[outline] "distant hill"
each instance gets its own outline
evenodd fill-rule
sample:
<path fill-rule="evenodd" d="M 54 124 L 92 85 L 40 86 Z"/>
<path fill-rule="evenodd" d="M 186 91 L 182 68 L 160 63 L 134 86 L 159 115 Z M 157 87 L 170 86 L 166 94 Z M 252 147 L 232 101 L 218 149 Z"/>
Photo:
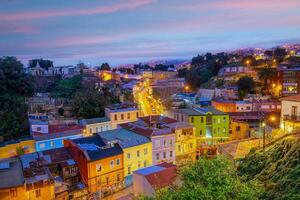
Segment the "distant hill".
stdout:
<path fill-rule="evenodd" d="M 267 199 L 300 199 L 300 138 L 291 138 L 282 140 L 267 148 L 264 152 L 260 150 L 250 153 L 246 158 L 242 160 L 238 168 L 239 174 L 243 176 L 247 180 L 258 180 L 262 182 L 265 186 L 267 190 Z"/>
<path fill-rule="evenodd" d="M 172 65 L 179 66 L 183 64 L 187 64 L 191 62 L 192 61 L 185 59 L 187 60 L 181 59 L 173 59 L 169 60 L 155 60 L 144 62 L 141 64 L 146 64 L 152 67 L 154 67 L 154 66 L 159 64 Z M 116 68 L 131 68 L 136 64 L 123 64 L 121 65 L 116 66 Z M 135 63 L 137 64 L 139 63 Z"/>

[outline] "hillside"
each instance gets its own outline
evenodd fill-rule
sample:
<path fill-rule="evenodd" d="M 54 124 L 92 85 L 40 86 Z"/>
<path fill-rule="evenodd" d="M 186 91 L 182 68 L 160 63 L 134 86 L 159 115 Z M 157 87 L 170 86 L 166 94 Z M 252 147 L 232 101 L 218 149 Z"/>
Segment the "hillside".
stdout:
<path fill-rule="evenodd" d="M 267 199 L 300 199 L 300 138 L 290 138 L 278 142 L 271 146 L 267 148 L 264 153 L 261 149 L 255 152 L 251 152 L 245 159 L 244 158 L 238 168 L 238 173 L 245 178 L 245 181 L 254 180 L 258 180 L 262 182 L 265 186 L 267 190 Z"/>

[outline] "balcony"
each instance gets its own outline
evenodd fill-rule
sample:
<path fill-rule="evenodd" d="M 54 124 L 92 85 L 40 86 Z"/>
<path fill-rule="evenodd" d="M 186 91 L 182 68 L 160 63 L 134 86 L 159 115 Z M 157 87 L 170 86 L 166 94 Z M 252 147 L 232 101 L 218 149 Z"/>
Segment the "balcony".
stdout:
<path fill-rule="evenodd" d="M 284 120 L 288 121 L 299 122 L 300 122 L 300 116 L 292 115 L 285 115 L 283 116 Z"/>

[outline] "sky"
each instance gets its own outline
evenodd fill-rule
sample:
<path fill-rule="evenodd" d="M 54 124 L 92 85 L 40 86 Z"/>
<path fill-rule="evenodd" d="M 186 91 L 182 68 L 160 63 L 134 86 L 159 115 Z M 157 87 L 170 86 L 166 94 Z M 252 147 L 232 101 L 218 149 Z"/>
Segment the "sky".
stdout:
<path fill-rule="evenodd" d="M 38 58 L 52 59 L 55 65 L 77 64 L 80 60 L 92 66 L 107 62 L 112 65 L 142 62 L 152 60 L 179 59 L 190 59 L 197 54 L 209 51 L 214 52 L 232 50 L 237 48 L 256 47 L 270 47 L 282 44 L 300 42 L 300 0 L 0 0 L 0 56 L 15 56 L 26 64 L 29 59 Z"/>

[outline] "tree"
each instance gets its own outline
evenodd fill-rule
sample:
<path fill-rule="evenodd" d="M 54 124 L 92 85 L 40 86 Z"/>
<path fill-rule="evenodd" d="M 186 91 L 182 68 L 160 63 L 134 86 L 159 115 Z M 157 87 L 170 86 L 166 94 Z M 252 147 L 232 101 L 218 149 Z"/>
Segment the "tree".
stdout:
<path fill-rule="evenodd" d="M 111 69 L 108 63 L 102 63 L 101 67 L 100 65 L 100 70 L 103 70 L 110 71 Z"/>
<path fill-rule="evenodd" d="M 55 97 L 66 98 L 71 98 L 74 93 L 80 89 L 81 89 L 82 85 L 82 76 L 80 75 L 70 78 L 61 80 L 55 83 L 55 85 L 53 89 L 52 90 L 51 95 Z"/>
<path fill-rule="evenodd" d="M 266 90 L 268 85 L 267 85 L 269 80 L 273 79 L 276 74 L 276 71 L 272 68 L 269 66 L 267 66 L 265 67 L 260 70 L 258 75 L 260 79 L 262 79 L 264 83 L 264 90 Z"/>
<path fill-rule="evenodd" d="M 286 50 L 283 48 L 279 48 L 279 47 L 275 49 L 274 52 L 274 58 L 279 62 L 283 61 L 284 58 L 287 54 Z"/>
<path fill-rule="evenodd" d="M 102 95 L 96 90 L 92 88 L 85 88 L 75 93 L 71 103 L 72 110 L 74 115 L 79 118 L 90 118 L 103 117 L 105 113 L 104 110 L 105 107 L 108 103 L 105 98 L 104 95 Z"/>
<path fill-rule="evenodd" d="M 253 91 L 254 85 L 254 81 L 252 77 L 246 76 L 241 77 L 237 82 L 237 85 L 240 98 L 245 97 L 249 92 Z"/>
<path fill-rule="evenodd" d="M 254 200 L 259 199 L 264 195 L 264 191 L 258 184 L 258 182 L 253 181 L 243 182 L 239 176 L 237 176 L 236 169 L 230 161 L 223 158 L 209 159 L 202 158 L 195 163 L 187 166 L 183 168 L 180 173 L 182 181 L 183 182 L 181 187 L 177 186 L 172 186 L 168 189 L 164 189 L 160 191 L 158 191 L 153 199 L 162 199 L 160 200 L 169 199 L 179 200 L 184 199 L 201 199 L 205 200 L 212 199 L 228 199 L 238 200 L 242 199 L 247 200 Z"/>
<path fill-rule="evenodd" d="M 29 128 L 27 112 L 27 107 L 25 103 L 25 97 L 33 96 L 33 80 L 31 76 L 24 73 L 23 64 L 14 57 L 2 57 L 0 60 L 0 136 L 5 140 L 18 139 L 29 134 Z"/>
<path fill-rule="evenodd" d="M 47 70 L 52 67 L 53 67 L 53 61 L 49 60 L 39 59 L 33 59 L 29 61 L 29 67 L 35 67 L 37 64 L 38 62 L 40 66 L 41 67 Z"/>

